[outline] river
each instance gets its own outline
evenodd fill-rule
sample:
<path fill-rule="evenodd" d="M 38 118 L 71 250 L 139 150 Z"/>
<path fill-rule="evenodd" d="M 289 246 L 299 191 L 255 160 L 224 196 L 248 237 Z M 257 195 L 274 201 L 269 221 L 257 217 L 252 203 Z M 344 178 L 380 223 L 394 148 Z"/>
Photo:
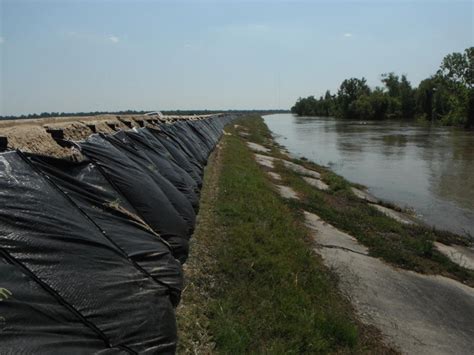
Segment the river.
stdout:
<path fill-rule="evenodd" d="M 428 127 L 405 121 L 367 121 L 339 120 L 328 117 L 297 117 L 291 114 L 264 115 L 265 122 L 273 133 L 277 142 L 286 147 L 291 154 L 298 157 L 305 157 L 321 165 L 328 166 L 335 172 L 349 180 L 367 186 L 370 193 L 381 199 L 392 202 L 402 207 L 413 209 L 419 219 L 430 225 L 464 235 L 469 234 L 474 237 L 474 133 L 446 127 Z"/>

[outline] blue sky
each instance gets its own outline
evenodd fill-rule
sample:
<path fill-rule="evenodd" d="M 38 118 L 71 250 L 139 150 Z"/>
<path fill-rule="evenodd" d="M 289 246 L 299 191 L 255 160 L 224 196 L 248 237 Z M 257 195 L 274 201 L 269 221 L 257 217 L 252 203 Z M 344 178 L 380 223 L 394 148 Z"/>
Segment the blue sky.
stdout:
<path fill-rule="evenodd" d="M 365 76 L 371 86 L 378 85 L 380 74 L 386 72 L 406 73 L 413 84 L 434 73 L 445 55 L 474 45 L 473 8 L 472 1 L 290 1 L 113 1 L 101 0 L 89 1 L 71 0 L 53 1 L 0 0 L 0 115 L 52 111 L 82 111 L 136 109 L 214 109 L 289 108 L 299 96 L 322 95 L 327 88 L 335 91 L 344 78 Z"/>

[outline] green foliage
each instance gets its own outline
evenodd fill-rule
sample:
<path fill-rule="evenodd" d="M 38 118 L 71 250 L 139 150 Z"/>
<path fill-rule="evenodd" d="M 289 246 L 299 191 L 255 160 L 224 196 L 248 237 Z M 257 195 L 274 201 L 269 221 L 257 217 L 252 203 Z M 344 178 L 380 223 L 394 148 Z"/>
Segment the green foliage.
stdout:
<path fill-rule="evenodd" d="M 361 102 L 357 102 L 361 97 L 370 95 L 370 89 L 366 83 L 366 78 L 359 79 L 355 78 L 351 78 L 343 81 L 340 86 L 338 93 L 337 99 L 339 115 L 342 117 L 347 118 L 351 117 L 356 118 L 363 118 L 364 111 L 367 109 L 363 98 Z"/>
<path fill-rule="evenodd" d="M 292 112 L 297 114 L 301 116 L 303 115 L 310 116 L 334 116 L 336 113 L 336 105 L 335 96 L 331 94 L 329 90 L 327 90 L 324 97 L 320 97 L 318 101 L 314 96 L 310 96 L 306 98 L 299 98 L 295 105 L 291 109 Z"/>
<path fill-rule="evenodd" d="M 385 87 L 372 90 L 368 87 L 365 79 L 350 78 L 342 82 L 336 96 L 332 96 L 328 90 L 325 96 L 318 100 L 311 96 L 307 98 L 299 98 L 291 110 L 298 115 L 315 116 L 336 116 L 342 118 L 365 120 L 380 120 L 388 118 L 409 119 L 417 117 L 427 121 L 438 122 L 447 125 L 463 125 L 467 128 L 474 127 L 474 47 L 469 47 L 462 53 L 453 53 L 448 55 L 443 59 L 440 68 L 436 74 L 420 82 L 418 88 L 413 88 L 405 75 L 399 76 L 392 72 L 381 75 L 381 81 Z"/>

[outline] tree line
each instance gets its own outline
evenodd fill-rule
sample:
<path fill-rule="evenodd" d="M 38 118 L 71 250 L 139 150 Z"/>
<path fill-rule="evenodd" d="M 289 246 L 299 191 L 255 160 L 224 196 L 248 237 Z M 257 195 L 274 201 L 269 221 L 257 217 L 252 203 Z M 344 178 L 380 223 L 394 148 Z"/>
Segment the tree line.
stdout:
<path fill-rule="evenodd" d="M 317 100 L 314 96 L 298 99 L 290 111 L 301 116 L 333 116 L 342 118 L 368 120 L 378 120 L 395 118 L 412 119 L 416 118 L 427 121 L 435 121 L 447 125 L 462 125 L 468 128 L 474 128 L 474 47 L 469 47 L 462 53 L 455 52 L 444 57 L 438 71 L 432 76 L 421 81 L 417 87 L 412 86 L 406 75 L 397 76 L 394 72 L 382 74 L 381 79 L 382 85 L 372 89 L 368 86 L 365 78 L 352 78 L 344 80 L 339 87 L 337 94 L 333 95 L 329 90 Z"/>
<path fill-rule="evenodd" d="M 155 110 L 124 110 L 122 111 L 104 111 L 82 112 L 47 112 L 18 115 L 8 115 L 0 116 L 0 120 L 23 119 L 50 118 L 59 117 L 73 117 L 94 116 L 110 114 L 117 115 L 142 115 Z M 276 110 L 266 109 L 256 109 L 254 110 L 162 110 L 161 112 L 165 115 L 203 115 L 221 113 L 237 114 L 244 113 L 253 113 L 262 115 L 278 113 L 285 113 L 289 112 L 288 110 L 274 109 Z"/>

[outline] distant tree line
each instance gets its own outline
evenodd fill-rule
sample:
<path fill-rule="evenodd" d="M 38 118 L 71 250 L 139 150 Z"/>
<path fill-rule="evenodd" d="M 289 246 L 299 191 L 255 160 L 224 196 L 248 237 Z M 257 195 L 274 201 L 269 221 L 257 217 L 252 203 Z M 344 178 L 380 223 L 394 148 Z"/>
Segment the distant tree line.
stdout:
<path fill-rule="evenodd" d="M 474 128 L 474 47 L 469 47 L 462 53 L 453 53 L 446 56 L 436 74 L 420 82 L 415 89 L 404 75 L 399 76 L 394 73 L 382 74 L 381 79 L 383 86 L 372 89 L 368 86 L 365 79 L 352 78 L 344 80 L 341 84 L 335 96 L 328 91 L 318 99 L 313 96 L 298 99 L 290 111 L 301 116 L 333 116 L 343 118 L 367 120 L 378 120 L 394 118 L 403 118 L 410 119 L 417 118 L 428 121 L 436 121 L 446 125 L 462 125 L 468 128 Z"/>
<path fill-rule="evenodd" d="M 36 113 L 24 115 L 16 115 L 0 116 L 0 119 L 6 120 L 7 119 L 31 119 L 42 118 L 61 117 L 65 117 L 88 116 L 95 116 L 107 114 L 126 115 L 135 114 L 139 115 L 140 114 L 144 114 L 151 111 L 144 111 L 126 110 L 124 111 L 116 111 L 112 112 L 108 111 L 81 112 L 48 112 Z"/>
<path fill-rule="evenodd" d="M 63 117 L 95 116 L 108 114 L 119 115 L 141 115 L 149 112 L 153 112 L 153 110 L 143 110 L 139 111 L 135 110 L 127 110 L 123 111 L 105 111 L 83 112 L 45 112 L 37 114 L 19 115 L 0 116 L 0 120 L 17 119 L 33 119 L 40 118 Z M 166 110 L 161 112 L 166 115 L 204 115 L 224 112 L 227 113 L 255 113 L 263 115 L 265 114 L 280 113 L 285 113 L 289 110 L 271 110 L 265 109 L 267 110 Z"/>

